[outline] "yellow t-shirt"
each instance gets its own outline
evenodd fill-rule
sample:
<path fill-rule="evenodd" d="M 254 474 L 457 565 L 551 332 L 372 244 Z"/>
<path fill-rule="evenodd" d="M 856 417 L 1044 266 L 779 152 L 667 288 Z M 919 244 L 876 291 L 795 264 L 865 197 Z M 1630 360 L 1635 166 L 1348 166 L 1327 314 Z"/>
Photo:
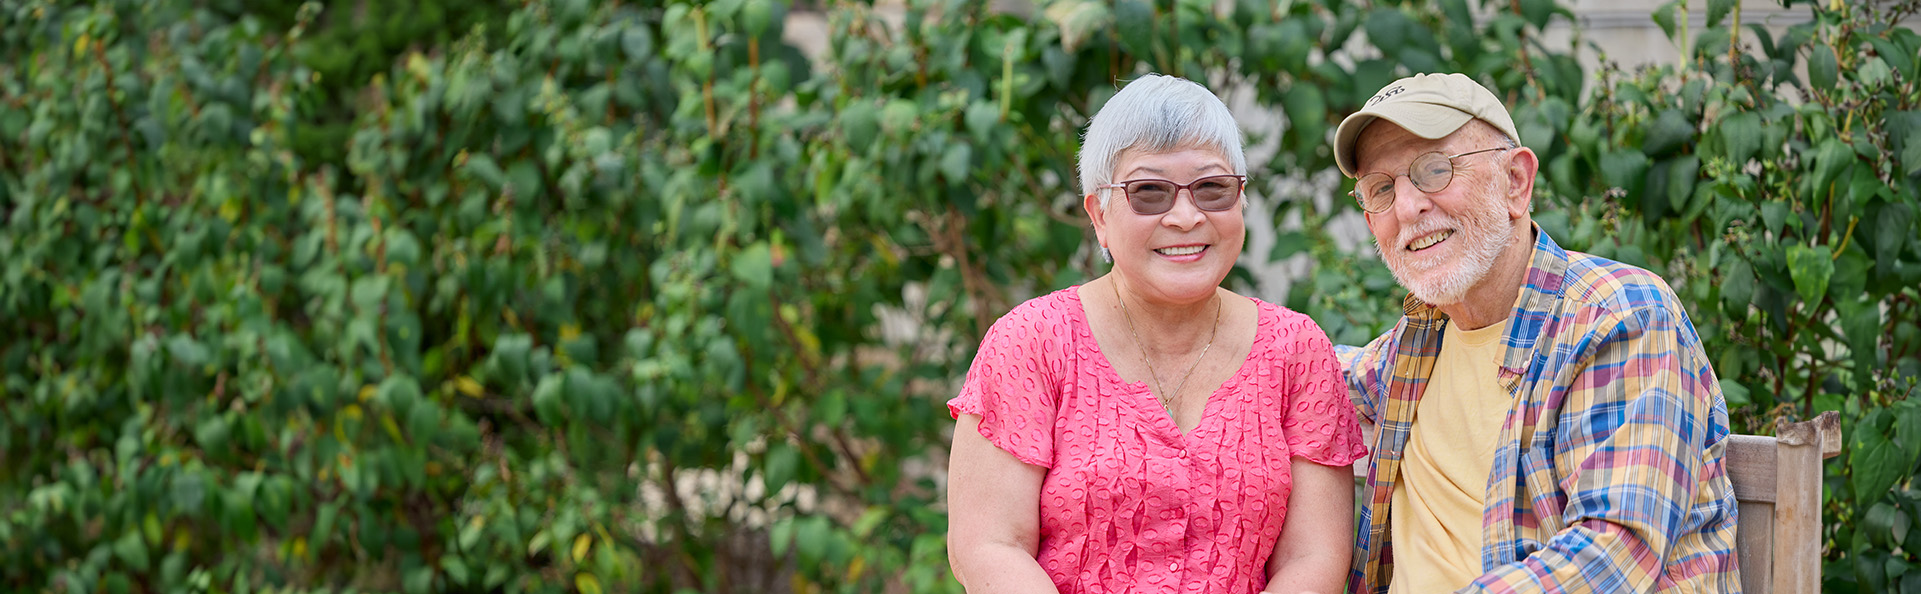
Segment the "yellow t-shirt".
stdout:
<path fill-rule="evenodd" d="M 1506 321 L 1475 330 L 1447 329 L 1433 373 L 1418 405 L 1401 466 L 1402 475 L 1392 494 L 1390 526 L 1394 563 L 1390 594 L 1455 591 L 1481 575 L 1482 522 L 1487 481 L 1503 421 L 1511 405 L 1511 395 L 1499 385 L 1499 370 L 1504 348 L 1498 339 L 1506 329 Z"/>

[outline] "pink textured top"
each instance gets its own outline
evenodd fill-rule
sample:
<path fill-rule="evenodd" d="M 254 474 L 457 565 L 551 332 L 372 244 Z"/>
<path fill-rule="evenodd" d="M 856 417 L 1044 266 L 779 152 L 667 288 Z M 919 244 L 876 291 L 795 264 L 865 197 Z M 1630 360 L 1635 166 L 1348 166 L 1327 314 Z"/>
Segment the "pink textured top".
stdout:
<path fill-rule="evenodd" d="M 1340 467 L 1366 455 L 1354 410 L 1347 397 L 1329 340 L 1307 316 L 1257 300 L 1258 327 L 1250 354 L 1236 374 L 1210 395 L 1199 424 L 1184 435 L 1143 382 L 1124 383 L 1097 345 L 1075 287 L 1029 300 L 996 322 L 984 339 L 960 394 L 948 403 L 951 412 L 981 415 L 980 434 L 1026 463 L 1048 468 L 1041 491 L 1039 563 L 1062 593 L 1105 592 L 1257 593 L 1266 584 L 1265 566 L 1286 520 L 1293 457 Z"/>

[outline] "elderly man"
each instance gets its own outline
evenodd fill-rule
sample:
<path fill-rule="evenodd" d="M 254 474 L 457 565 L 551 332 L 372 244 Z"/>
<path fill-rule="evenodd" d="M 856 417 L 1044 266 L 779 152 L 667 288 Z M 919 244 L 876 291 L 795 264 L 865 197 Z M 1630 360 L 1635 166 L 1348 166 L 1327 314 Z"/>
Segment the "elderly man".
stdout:
<path fill-rule="evenodd" d="M 1530 219 L 1530 203 L 1539 163 L 1534 152 L 1521 145 L 1510 116 L 1496 95 L 1463 74 L 1418 75 L 1389 84 L 1340 125 L 1334 150 L 1342 172 L 1358 179 L 1355 191 L 1385 263 L 1410 294 L 1398 325 L 1363 348 L 1343 348 L 1339 356 L 1361 417 L 1377 424 L 1349 591 L 1356 592 L 1739 592 L 1735 555 L 1736 503 L 1724 466 L 1727 407 L 1696 332 L 1669 286 L 1647 270 L 1562 248 Z"/>

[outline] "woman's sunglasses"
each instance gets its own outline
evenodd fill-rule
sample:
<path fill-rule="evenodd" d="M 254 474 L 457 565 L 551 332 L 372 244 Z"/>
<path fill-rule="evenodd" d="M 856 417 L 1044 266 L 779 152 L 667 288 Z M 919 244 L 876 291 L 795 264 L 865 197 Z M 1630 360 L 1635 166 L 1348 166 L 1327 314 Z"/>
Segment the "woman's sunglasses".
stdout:
<path fill-rule="evenodd" d="M 1099 186 L 1099 188 L 1115 188 L 1122 189 L 1132 210 L 1139 215 L 1158 215 L 1170 211 L 1174 205 L 1180 190 L 1187 189 L 1198 210 L 1213 212 L 1225 211 L 1238 204 L 1246 175 L 1216 175 L 1197 179 L 1187 184 L 1181 184 L 1159 179 L 1137 179 Z"/>

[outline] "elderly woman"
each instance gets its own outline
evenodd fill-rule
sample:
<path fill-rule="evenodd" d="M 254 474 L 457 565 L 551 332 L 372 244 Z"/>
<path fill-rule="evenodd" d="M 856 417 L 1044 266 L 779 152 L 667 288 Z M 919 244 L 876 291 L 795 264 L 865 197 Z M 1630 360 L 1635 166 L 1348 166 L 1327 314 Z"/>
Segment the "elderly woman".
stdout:
<path fill-rule="evenodd" d="M 1245 160 L 1240 133 L 1229 111 L 1209 90 L 1183 79 L 1152 75 L 1133 81 L 1108 101 L 1089 124 L 1080 158 L 1084 204 L 1113 270 L 1096 280 L 1027 301 L 997 321 L 985 338 L 959 395 L 948 404 L 956 420 L 949 479 L 950 559 L 956 576 L 970 592 L 1338 593 L 1342 590 L 1350 556 L 1353 494 L 1350 464 L 1366 452 L 1325 333 L 1303 315 L 1219 287 L 1243 249 Z"/>

